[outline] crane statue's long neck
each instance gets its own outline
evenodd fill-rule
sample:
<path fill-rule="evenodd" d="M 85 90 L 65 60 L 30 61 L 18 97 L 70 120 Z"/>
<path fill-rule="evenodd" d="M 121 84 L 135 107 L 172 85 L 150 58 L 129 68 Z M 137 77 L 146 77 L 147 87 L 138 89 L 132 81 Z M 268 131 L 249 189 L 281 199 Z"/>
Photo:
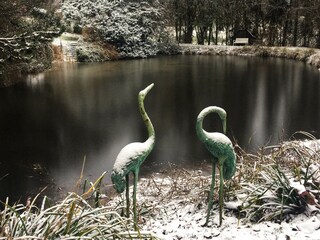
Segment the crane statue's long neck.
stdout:
<path fill-rule="evenodd" d="M 139 108 L 141 116 L 147 128 L 148 133 L 148 137 L 147 141 L 151 143 L 152 148 L 155 142 L 155 133 L 154 128 L 150 119 L 148 115 L 145 110 L 144 103 L 144 98 L 139 97 Z M 151 85 L 148 87 L 147 87 L 148 89 Z M 153 87 L 153 84 L 152 85 Z"/>
<path fill-rule="evenodd" d="M 209 114 L 213 112 L 218 113 L 218 114 L 222 121 L 223 129 L 223 133 L 226 134 L 226 114 L 225 110 L 219 107 L 214 106 L 210 106 L 202 110 L 199 114 L 197 118 L 196 125 L 196 130 L 198 137 L 201 141 L 206 141 L 207 138 L 206 133 L 207 133 L 203 128 L 203 121 L 205 117 Z"/>

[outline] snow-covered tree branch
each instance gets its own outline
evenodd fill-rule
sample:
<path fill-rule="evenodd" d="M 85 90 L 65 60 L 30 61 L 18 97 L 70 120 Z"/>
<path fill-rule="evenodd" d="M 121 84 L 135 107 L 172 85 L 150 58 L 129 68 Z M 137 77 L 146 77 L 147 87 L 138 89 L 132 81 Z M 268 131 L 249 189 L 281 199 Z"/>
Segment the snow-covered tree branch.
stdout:
<path fill-rule="evenodd" d="M 53 2 L 50 0 L 37 0 L 31 1 L 17 0 L 15 1 L 5 0 L 0 1 L 0 61 L 0 86 L 2 85 L 6 75 L 7 76 L 11 73 L 18 73 L 23 72 L 25 73 L 41 71 L 45 69 L 51 65 L 52 57 L 52 51 L 49 46 L 54 36 L 58 36 L 60 31 L 59 26 L 59 20 L 54 14 Z"/>
<path fill-rule="evenodd" d="M 59 31 L 37 31 L 30 33 L 24 33 L 17 36 L 6 38 L 0 38 L 0 62 L 3 62 L 13 60 L 28 60 L 32 57 L 40 43 L 44 43 L 51 42 L 53 37 L 58 35 Z"/>

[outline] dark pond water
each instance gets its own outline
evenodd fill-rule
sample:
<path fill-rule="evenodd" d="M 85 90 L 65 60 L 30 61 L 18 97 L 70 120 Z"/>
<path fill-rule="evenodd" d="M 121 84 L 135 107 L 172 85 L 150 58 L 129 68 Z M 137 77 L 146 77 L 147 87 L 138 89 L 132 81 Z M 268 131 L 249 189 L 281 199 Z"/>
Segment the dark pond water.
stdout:
<path fill-rule="evenodd" d="M 155 86 L 145 100 L 146 109 L 154 125 L 157 139 L 155 147 L 141 171 L 147 172 L 153 167 L 155 171 L 161 167 L 168 167 L 167 162 L 185 166 L 193 166 L 211 158 L 196 136 L 195 131 L 195 121 L 198 113 L 206 106 L 215 105 L 223 107 L 228 113 L 228 136 L 246 150 L 253 151 L 262 146 L 276 143 L 281 139 L 287 139 L 298 130 L 307 131 L 320 138 L 320 72 L 314 68 L 303 63 L 283 59 L 239 57 L 187 56 L 175 56 L 141 60 L 113 62 L 101 64 L 69 64 L 58 66 L 46 73 L 35 76 L 16 86 L 0 90 L 0 197 L 2 201 L 7 195 L 13 200 L 25 201 L 26 197 L 38 192 L 46 185 L 56 184 L 54 188 L 49 188 L 49 194 L 55 194 L 62 187 L 62 192 L 74 185 L 80 175 L 83 159 L 86 158 L 85 176 L 93 180 L 104 171 L 111 171 L 115 158 L 122 147 L 131 142 L 145 140 L 147 136 L 146 129 L 139 115 L 137 103 L 137 93 L 153 81 Z M 213 115 L 205 119 L 204 127 L 209 131 L 221 131 L 221 124 L 217 116 Z M 106 177 L 106 184 L 111 181 Z"/>

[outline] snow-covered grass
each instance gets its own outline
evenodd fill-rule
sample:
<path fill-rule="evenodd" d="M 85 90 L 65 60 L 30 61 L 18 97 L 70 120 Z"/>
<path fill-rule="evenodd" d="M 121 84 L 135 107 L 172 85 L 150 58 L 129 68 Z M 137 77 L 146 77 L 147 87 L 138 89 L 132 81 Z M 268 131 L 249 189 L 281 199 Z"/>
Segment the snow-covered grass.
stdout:
<path fill-rule="evenodd" d="M 121 217 L 114 206 L 93 207 L 81 196 L 71 192 L 64 200 L 50 207 L 45 207 L 46 199 L 44 199 L 41 208 L 36 207 L 32 201 L 26 205 L 18 204 L 10 207 L 6 202 L 4 208 L 0 215 L 0 239 L 116 239 L 139 239 L 143 238 L 152 239 L 152 235 L 148 232 L 138 231 L 130 231 L 132 224 L 128 218 Z"/>
<path fill-rule="evenodd" d="M 319 240 L 320 232 L 320 141 L 315 139 L 307 141 L 296 141 L 284 142 L 276 146 L 266 147 L 256 154 L 247 154 L 236 144 L 235 148 L 237 155 L 237 172 L 231 180 L 225 182 L 225 194 L 224 219 L 222 224 L 219 228 L 218 201 L 217 197 L 218 185 L 215 191 L 213 208 L 208 226 L 204 227 L 211 180 L 211 163 L 203 163 L 198 169 L 186 169 L 171 165 L 165 170 L 140 179 L 137 198 L 138 202 L 139 230 L 135 233 L 132 221 L 122 216 L 125 208 L 125 200 L 123 195 L 101 194 L 99 188 L 103 175 L 94 183 L 87 192 L 80 196 L 74 193 L 70 194 L 60 202 L 52 206 L 45 207 L 45 204 L 38 208 L 31 202 L 25 206 L 21 205 L 10 206 L 5 204 L 5 210 L 0 213 L 0 240 L 9 237 L 16 239 L 40 239 L 44 237 L 68 239 L 106 239 L 110 238 L 135 239 L 242 239 L 250 240 L 255 239 L 264 240 L 277 239 L 304 240 L 302 239 Z M 96 202 L 100 195 L 99 205 Z M 90 195 L 93 201 L 90 205 Z"/>

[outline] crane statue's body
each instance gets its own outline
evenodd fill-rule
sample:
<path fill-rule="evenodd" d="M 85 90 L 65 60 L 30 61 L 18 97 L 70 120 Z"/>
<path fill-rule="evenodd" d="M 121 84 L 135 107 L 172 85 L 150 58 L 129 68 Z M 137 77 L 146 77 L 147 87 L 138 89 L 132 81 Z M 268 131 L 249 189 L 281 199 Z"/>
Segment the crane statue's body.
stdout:
<path fill-rule="evenodd" d="M 150 91 L 155 84 L 151 84 L 143 90 L 139 92 L 138 99 L 140 113 L 148 131 L 148 139 L 144 142 L 137 142 L 131 143 L 125 146 L 119 153 L 114 164 L 112 173 L 111 178 L 115 188 L 118 193 L 122 193 L 126 188 L 126 205 L 127 217 L 129 217 L 129 210 L 130 206 L 129 195 L 129 175 L 131 171 L 134 176 L 133 201 L 133 206 L 134 222 L 136 230 L 137 228 L 137 217 L 136 200 L 136 196 L 138 176 L 139 170 L 141 165 L 153 149 L 155 142 L 155 134 L 153 126 L 145 110 L 144 105 L 144 100 L 149 91 Z"/>
<path fill-rule="evenodd" d="M 216 165 L 219 164 L 220 180 L 219 203 L 219 218 L 220 216 L 219 224 L 222 224 L 223 193 L 224 179 L 228 180 L 232 178 L 235 173 L 236 169 L 236 156 L 232 144 L 231 140 L 225 135 L 226 131 L 226 114 L 225 110 L 219 107 L 213 106 L 209 106 L 201 111 L 197 118 L 196 126 L 196 130 L 198 138 L 205 144 L 205 146 L 213 156 L 212 167 L 212 180 L 209 198 L 208 208 L 205 226 L 208 224 L 210 212 L 213 202 L 213 197 L 215 181 L 215 175 Z M 217 112 L 222 121 L 224 134 L 217 132 L 206 132 L 202 127 L 204 118 L 210 113 Z"/>

